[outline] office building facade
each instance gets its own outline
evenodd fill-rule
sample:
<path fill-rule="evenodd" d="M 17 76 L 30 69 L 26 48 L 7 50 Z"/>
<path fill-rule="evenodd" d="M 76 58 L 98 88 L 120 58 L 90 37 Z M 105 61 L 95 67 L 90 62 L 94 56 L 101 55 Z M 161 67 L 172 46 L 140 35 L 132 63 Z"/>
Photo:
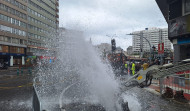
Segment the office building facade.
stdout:
<path fill-rule="evenodd" d="M 8 62 L 10 66 L 23 64 L 24 65 L 25 63 L 24 58 L 25 60 L 27 44 L 28 39 L 27 34 L 27 1 L 25 0 L 1 0 L 0 3 L 0 61 L 1 63 L 6 62 Z"/>
<path fill-rule="evenodd" d="M 44 51 L 49 48 L 45 47 L 47 46 L 46 41 L 51 41 L 52 37 L 48 36 L 50 32 L 55 32 L 55 34 L 59 24 L 59 0 L 1 0 L 0 3 L 0 62 L 8 62 L 10 66 L 17 65 L 24 65 L 25 61 L 28 56 L 40 56 L 43 54 L 39 52 L 46 52 Z M 35 53 L 38 52 L 40 53 Z"/>
<path fill-rule="evenodd" d="M 59 8 L 58 10 L 59 5 L 58 0 L 28 0 L 28 6 L 27 10 L 28 16 L 27 18 L 28 22 L 28 31 L 27 29 L 28 35 L 28 46 L 27 51 L 28 55 L 41 56 L 42 56 L 46 49 L 50 48 L 49 44 L 46 43 L 52 41 L 52 36 L 49 36 L 51 32 L 52 33 L 56 33 L 57 27 L 58 29 L 59 19 Z"/>
<path fill-rule="evenodd" d="M 168 29 L 166 28 L 161 29 L 159 28 L 151 28 L 149 29 L 140 31 L 136 31 L 132 33 L 133 35 L 132 37 L 132 41 L 133 53 L 140 53 L 142 48 L 142 52 L 150 52 L 150 47 L 151 44 L 151 49 L 154 45 L 156 52 L 158 49 L 158 44 L 160 43 L 164 43 L 164 50 L 171 50 L 171 43 L 168 38 Z M 150 46 L 147 41 L 147 39 L 150 42 Z M 142 35 L 142 39 L 141 37 Z"/>

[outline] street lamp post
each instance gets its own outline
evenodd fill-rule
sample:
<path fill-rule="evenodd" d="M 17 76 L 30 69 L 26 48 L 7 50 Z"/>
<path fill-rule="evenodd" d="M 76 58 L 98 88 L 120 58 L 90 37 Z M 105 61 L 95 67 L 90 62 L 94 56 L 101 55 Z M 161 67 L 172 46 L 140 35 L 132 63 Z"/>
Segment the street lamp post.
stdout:
<path fill-rule="evenodd" d="M 144 37 L 143 36 L 142 34 L 138 35 L 140 34 L 135 34 L 132 33 L 128 34 L 125 35 L 136 35 L 141 37 L 139 38 L 144 38 L 148 43 L 150 47 L 150 58 L 149 57 L 151 63 L 152 58 L 151 57 L 152 49 L 151 48 L 152 48 L 150 43 L 148 39 Z M 141 57 L 142 55 L 142 49 L 141 50 Z M 142 42 L 141 40 L 141 45 L 143 45 Z M 140 47 L 142 48 L 142 46 Z"/>
<path fill-rule="evenodd" d="M 152 48 L 152 52 L 153 54 L 152 59 L 154 60 L 155 59 L 155 55 L 154 52 L 156 48 L 153 44 Z"/>

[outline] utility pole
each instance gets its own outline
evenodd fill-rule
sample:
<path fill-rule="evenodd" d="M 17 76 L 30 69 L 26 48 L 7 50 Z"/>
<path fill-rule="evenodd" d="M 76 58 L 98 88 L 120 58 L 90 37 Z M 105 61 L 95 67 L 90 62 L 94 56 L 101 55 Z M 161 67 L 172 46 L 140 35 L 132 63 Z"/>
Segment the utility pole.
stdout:
<path fill-rule="evenodd" d="M 141 30 L 140 35 L 140 48 L 141 54 L 140 58 L 143 58 L 143 32 Z"/>

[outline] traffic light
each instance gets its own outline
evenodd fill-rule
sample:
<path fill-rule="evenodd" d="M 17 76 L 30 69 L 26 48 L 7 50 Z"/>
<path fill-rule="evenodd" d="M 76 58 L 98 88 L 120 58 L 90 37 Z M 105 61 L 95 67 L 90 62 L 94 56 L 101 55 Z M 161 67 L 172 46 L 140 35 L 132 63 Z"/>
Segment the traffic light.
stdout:
<path fill-rule="evenodd" d="M 154 52 L 156 50 L 156 48 L 153 44 L 152 50 L 153 49 Z"/>
<path fill-rule="evenodd" d="M 115 39 L 112 39 L 111 42 L 112 47 L 112 51 L 114 51 L 116 48 L 116 44 Z"/>

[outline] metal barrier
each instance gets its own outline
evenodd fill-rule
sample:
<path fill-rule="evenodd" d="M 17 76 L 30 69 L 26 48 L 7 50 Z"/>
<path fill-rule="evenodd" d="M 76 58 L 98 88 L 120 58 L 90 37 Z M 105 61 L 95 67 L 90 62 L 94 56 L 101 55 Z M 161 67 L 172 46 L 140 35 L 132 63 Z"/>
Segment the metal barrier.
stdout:
<path fill-rule="evenodd" d="M 169 88 L 173 90 L 173 94 L 176 94 L 177 91 L 183 91 L 184 97 L 188 100 L 190 100 L 190 74 L 183 74 L 179 75 L 176 74 L 172 75 L 171 75 L 164 78 L 161 78 L 159 82 L 160 82 L 160 93 L 163 94 L 166 92 L 166 88 Z"/>
<path fill-rule="evenodd" d="M 33 111 L 41 111 L 41 104 L 39 100 L 39 97 L 36 91 L 35 86 L 33 86 L 33 102 L 32 100 Z"/>

